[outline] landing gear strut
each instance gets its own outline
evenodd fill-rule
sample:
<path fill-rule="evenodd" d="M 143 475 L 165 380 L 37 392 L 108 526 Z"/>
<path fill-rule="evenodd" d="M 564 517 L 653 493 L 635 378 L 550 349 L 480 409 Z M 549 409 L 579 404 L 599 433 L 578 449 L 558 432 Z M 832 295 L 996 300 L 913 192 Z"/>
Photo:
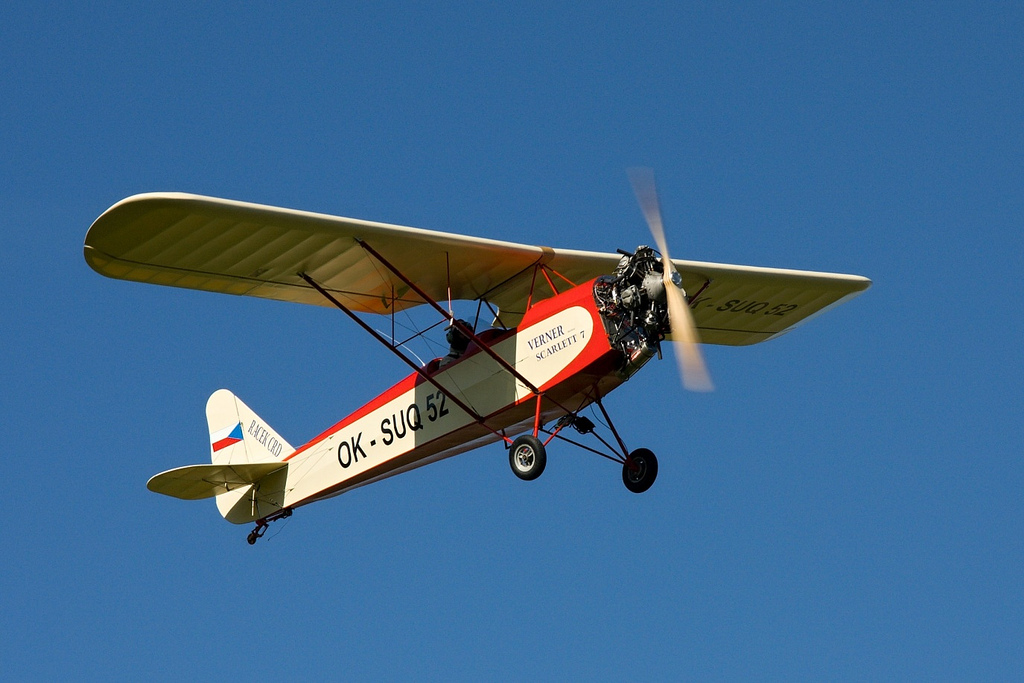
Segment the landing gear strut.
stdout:
<path fill-rule="evenodd" d="M 586 417 L 576 414 L 567 414 L 559 420 L 553 432 L 544 431 L 550 435 L 549 440 L 556 437 L 591 452 L 621 464 L 623 482 L 627 489 L 634 493 L 642 493 L 651 488 L 657 476 L 658 462 L 653 452 L 645 447 L 629 452 L 599 399 L 594 402 L 603 414 L 607 425 L 615 439 L 618 449 L 596 433 L 594 423 Z M 600 451 L 577 442 L 560 434 L 564 427 L 571 427 L 582 435 L 593 434 L 612 454 Z M 513 445 L 521 440 L 527 437 L 520 437 Z M 513 464 L 514 472 L 517 467 Z"/>
<path fill-rule="evenodd" d="M 249 545 L 254 545 L 259 538 L 263 537 L 270 523 L 278 520 L 287 518 L 291 516 L 293 512 L 291 508 L 285 508 L 273 514 L 256 521 L 256 527 L 247 535 L 247 541 Z"/>

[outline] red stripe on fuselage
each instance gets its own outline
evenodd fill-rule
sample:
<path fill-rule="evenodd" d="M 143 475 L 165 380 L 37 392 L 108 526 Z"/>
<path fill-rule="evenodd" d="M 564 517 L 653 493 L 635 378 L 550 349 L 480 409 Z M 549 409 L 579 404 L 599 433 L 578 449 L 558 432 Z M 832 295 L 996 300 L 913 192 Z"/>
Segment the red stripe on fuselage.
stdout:
<path fill-rule="evenodd" d="M 573 306 L 581 306 L 587 309 L 594 318 L 594 332 L 584 351 L 555 377 L 540 388 L 545 394 L 596 362 L 611 350 L 592 294 L 593 284 L 593 279 L 559 295 L 536 303 L 526 313 L 519 327 L 507 331 L 485 340 L 489 348 L 517 333 L 519 329 L 524 329 Z M 347 417 L 337 423 L 283 459 L 287 461 L 308 450 L 371 412 L 427 381 L 418 373 L 413 373 Z M 465 353 L 457 360 L 445 366 L 443 371 L 447 371 L 465 359 L 483 352 L 477 345 L 471 344 Z M 536 400 L 532 394 L 484 418 L 496 416 L 515 406 Z M 606 372 L 614 372 L 613 367 L 601 368 Z"/>
<path fill-rule="evenodd" d="M 283 459 L 287 461 L 324 440 L 380 407 L 388 403 L 423 383 L 428 382 L 418 373 L 413 373 L 356 411 L 340 421 Z M 458 359 L 445 366 L 443 370 L 448 370 L 460 362 L 483 351 L 476 344 L 471 344 L 466 352 Z M 515 333 L 514 328 L 486 340 L 489 346 L 499 343 Z M 432 374 L 436 374 L 439 370 L 434 370 Z"/>

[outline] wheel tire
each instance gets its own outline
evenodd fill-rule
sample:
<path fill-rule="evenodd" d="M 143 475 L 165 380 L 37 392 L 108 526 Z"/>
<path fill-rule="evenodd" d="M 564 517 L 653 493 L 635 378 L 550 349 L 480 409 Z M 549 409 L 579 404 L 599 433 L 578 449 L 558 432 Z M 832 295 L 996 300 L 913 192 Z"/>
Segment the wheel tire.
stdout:
<path fill-rule="evenodd" d="M 653 484 L 657 476 L 658 468 L 658 462 L 653 452 L 643 447 L 630 453 L 629 458 L 623 466 L 622 476 L 624 484 L 628 490 L 634 493 L 642 493 L 648 490 Z"/>
<path fill-rule="evenodd" d="M 529 481 L 538 478 L 544 471 L 546 464 L 546 451 L 542 442 L 537 438 L 531 435 L 523 435 L 514 440 L 509 450 L 509 460 L 511 468 L 515 475 L 523 480 Z"/>

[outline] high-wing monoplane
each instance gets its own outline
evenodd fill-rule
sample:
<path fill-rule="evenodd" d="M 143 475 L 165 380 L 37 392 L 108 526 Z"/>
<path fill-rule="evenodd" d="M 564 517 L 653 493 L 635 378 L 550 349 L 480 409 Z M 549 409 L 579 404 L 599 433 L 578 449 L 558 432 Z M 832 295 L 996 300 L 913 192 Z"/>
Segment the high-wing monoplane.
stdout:
<path fill-rule="evenodd" d="M 860 276 L 719 264 L 670 259 L 651 175 L 634 173 L 634 187 L 658 249 L 643 245 L 630 252 L 598 253 L 520 244 L 186 194 L 154 193 L 127 197 L 103 213 L 87 232 L 84 258 L 95 271 L 112 278 L 339 308 L 356 325 L 411 367 L 410 375 L 304 444 L 294 447 L 227 389 L 215 391 L 206 406 L 212 463 L 179 467 L 153 476 L 147 484 L 152 491 L 183 499 L 215 498 L 222 517 L 236 524 L 256 523 L 247 540 L 254 544 L 271 522 L 291 515 L 297 508 L 496 441 L 506 444 L 511 470 L 522 480 L 534 480 L 545 470 L 547 446 L 556 438 L 619 463 L 627 490 L 645 492 L 657 476 L 658 461 L 650 449 L 628 449 L 603 403 L 606 396 L 662 351 L 664 341 L 674 341 L 685 386 L 700 391 L 712 387 L 697 344 L 749 345 L 772 339 L 868 288 L 871 281 Z M 390 316 L 416 306 L 429 306 L 447 328 L 448 355 L 424 363 L 406 351 L 406 342 L 373 327 L 372 316 Z M 476 302 L 476 322 L 458 319 L 451 310 L 452 299 Z M 582 411 L 594 405 L 599 411 L 606 435 Z"/>

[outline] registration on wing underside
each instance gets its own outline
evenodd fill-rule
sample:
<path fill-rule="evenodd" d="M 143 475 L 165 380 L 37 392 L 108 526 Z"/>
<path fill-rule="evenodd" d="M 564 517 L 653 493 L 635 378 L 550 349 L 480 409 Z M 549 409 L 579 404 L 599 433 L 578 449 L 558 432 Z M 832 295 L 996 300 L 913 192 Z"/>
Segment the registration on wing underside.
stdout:
<path fill-rule="evenodd" d="M 834 289 L 816 290 L 802 290 L 791 288 L 750 287 L 728 290 L 724 286 L 716 289 L 713 284 L 706 292 L 697 296 L 690 305 L 703 343 L 741 345 L 759 342 L 787 331 L 844 299 L 857 294 Z"/>

